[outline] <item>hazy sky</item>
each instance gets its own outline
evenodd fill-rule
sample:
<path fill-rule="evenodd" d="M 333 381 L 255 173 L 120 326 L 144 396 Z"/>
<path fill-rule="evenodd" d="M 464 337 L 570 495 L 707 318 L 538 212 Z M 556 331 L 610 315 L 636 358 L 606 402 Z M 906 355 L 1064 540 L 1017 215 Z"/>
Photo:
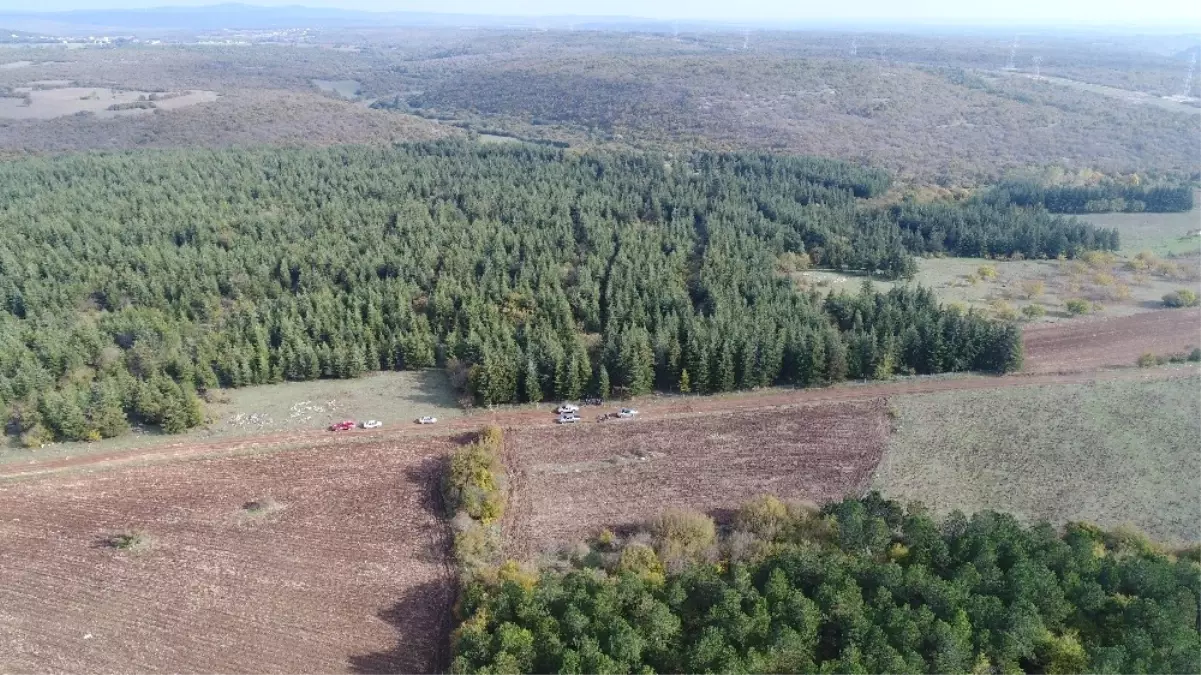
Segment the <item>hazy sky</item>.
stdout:
<path fill-rule="evenodd" d="M 400 0 L 241 0 L 249 4 L 272 5 L 300 5 L 383 11 L 413 11 L 529 15 L 623 15 L 653 18 L 826 20 L 849 19 L 1039 22 L 1071 20 L 1084 23 L 1118 23 L 1161 24 L 1186 18 L 1191 25 L 1201 20 L 1201 3 L 1197 0 L 990 0 L 855 0 L 840 2 L 805 0 Z M 52 11 L 74 9 L 101 9 L 216 4 L 224 0 L 0 0 L 0 11 Z"/>

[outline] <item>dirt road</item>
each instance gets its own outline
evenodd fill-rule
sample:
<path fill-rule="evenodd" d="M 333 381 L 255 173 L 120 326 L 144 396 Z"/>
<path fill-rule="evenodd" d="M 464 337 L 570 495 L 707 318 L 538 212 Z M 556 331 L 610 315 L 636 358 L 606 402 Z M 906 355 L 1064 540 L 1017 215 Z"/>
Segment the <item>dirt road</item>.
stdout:
<path fill-rule="evenodd" d="M 1196 367 L 1180 366 L 1175 368 L 1139 369 L 1061 373 L 1019 374 L 1000 377 L 975 375 L 926 377 L 887 382 L 850 383 L 826 388 L 796 389 L 772 389 L 717 396 L 653 396 L 636 402 L 641 419 L 681 418 L 714 412 L 785 407 L 840 401 L 868 400 L 873 398 L 954 390 L 972 390 L 1059 383 L 1075 384 L 1112 379 L 1158 379 L 1189 376 L 1198 372 Z M 250 454 L 288 448 L 303 448 L 327 444 L 336 439 L 339 444 L 437 436 L 471 432 L 486 424 L 508 427 L 554 426 L 554 417 L 549 404 L 538 410 L 524 409 L 484 410 L 436 427 L 412 426 L 342 432 L 311 431 L 255 436 L 220 442 L 178 442 L 151 448 L 13 463 L 0 466 L 0 480 L 28 477 L 65 471 L 106 469 L 119 466 L 233 454 Z M 611 409 L 586 407 L 581 411 L 585 424 L 594 424 L 595 412 Z M 624 424 L 629 422 L 614 420 L 603 424 Z"/>

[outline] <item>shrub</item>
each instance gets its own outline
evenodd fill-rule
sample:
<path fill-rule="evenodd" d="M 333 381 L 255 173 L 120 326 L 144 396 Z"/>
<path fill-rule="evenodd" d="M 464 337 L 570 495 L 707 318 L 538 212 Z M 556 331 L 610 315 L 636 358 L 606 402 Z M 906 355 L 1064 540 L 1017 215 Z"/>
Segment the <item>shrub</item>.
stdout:
<path fill-rule="evenodd" d="M 505 504 L 505 495 L 503 487 L 503 472 L 498 454 L 495 450 L 500 431 L 481 433 L 481 439 L 487 439 L 487 443 L 480 441 L 461 447 L 452 455 L 449 469 L 444 482 L 444 492 L 449 510 L 453 511 L 464 510 L 473 518 L 487 524 L 494 522 L 502 516 Z"/>
<path fill-rule="evenodd" d="M 665 578 L 664 567 L 654 550 L 650 546 L 640 543 L 631 543 L 622 550 L 618 566 L 619 571 L 634 574 L 646 580 L 661 584 Z"/>
<path fill-rule="evenodd" d="M 1187 355 L 1187 361 L 1192 362 L 1201 362 L 1201 348 L 1195 348 Z"/>
<path fill-rule="evenodd" d="M 995 266 L 991 265 L 983 265 L 978 268 L 977 275 L 982 279 L 994 279 L 997 275 L 997 270 Z"/>
<path fill-rule="evenodd" d="M 1045 290 L 1045 282 L 1041 280 L 1027 280 L 1022 282 L 1021 286 L 1022 292 L 1026 298 L 1026 299 L 1031 300 L 1043 294 Z"/>
<path fill-rule="evenodd" d="M 1018 315 L 1017 311 L 1009 302 L 1002 300 L 997 300 L 992 303 L 992 308 L 997 318 L 1006 321 L 1012 321 L 1017 319 Z"/>
<path fill-rule="evenodd" d="M 479 434 L 477 442 L 482 445 L 494 451 L 499 451 L 503 443 L 503 431 L 498 427 L 494 425 L 488 425 L 482 429 Z"/>
<path fill-rule="evenodd" d="M 1021 312 L 1024 317 L 1029 320 L 1033 320 L 1045 316 L 1047 310 L 1041 305 L 1030 304 L 1022 307 Z"/>
<path fill-rule="evenodd" d="M 1141 355 L 1137 360 L 1138 367 L 1152 367 L 1157 365 L 1157 357 L 1152 353 L 1147 352 Z"/>
<path fill-rule="evenodd" d="M 1196 306 L 1201 302 L 1195 292 L 1189 289 L 1181 289 L 1165 294 L 1162 299 L 1165 306 L 1171 308 L 1191 307 Z"/>
<path fill-rule="evenodd" d="M 597 547 L 603 550 L 610 551 L 614 550 L 618 544 L 617 536 L 610 529 L 606 528 L 601 531 L 596 540 Z"/>
<path fill-rule="evenodd" d="M 1066 308 L 1069 314 L 1076 316 L 1086 314 L 1091 310 L 1091 305 L 1087 300 L 1081 299 L 1069 299 L 1066 303 Z"/>
<path fill-rule="evenodd" d="M 738 511 L 735 522 L 738 529 L 749 532 L 769 540 L 775 539 L 787 526 L 790 520 L 787 506 L 773 495 L 761 495 L 744 504 Z"/>
<path fill-rule="evenodd" d="M 112 535 L 104 539 L 103 543 L 108 547 L 117 550 L 134 553 L 147 550 L 152 546 L 153 542 L 152 538 L 147 534 L 141 531 L 133 530 Z"/>
<path fill-rule="evenodd" d="M 481 431 L 474 442 L 460 448 L 451 456 L 449 466 L 443 478 L 443 491 L 448 509 L 456 514 L 451 523 L 456 533 L 453 546 L 455 558 L 464 576 L 472 576 L 497 564 L 501 547 L 501 534 L 496 522 L 503 516 L 506 498 L 504 486 L 505 474 L 499 453 L 503 445 L 503 433 L 498 427 L 490 426 Z"/>
<path fill-rule="evenodd" d="M 734 563 L 752 563 L 764 559 L 772 553 L 773 548 L 772 544 L 753 533 L 741 530 L 736 530 L 723 538 L 722 545 L 722 553 L 727 561 Z"/>
<path fill-rule="evenodd" d="M 537 573 L 526 568 L 515 561 L 509 560 L 504 563 L 497 571 L 497 577 L 500 582 L 512 582 L 517 584 L 527 591 L 533 589 L 538 580 Z"/>
<path fill-rule="evenodd" d="M 251 501 L 243 505 L 243 511 L 249 515 L 266 515 L 283 509 L 283 505 L 272 497 L 269 496 Z"/>
<path fill-rule="evenodd" d="M 660 557 L 666 564 L 685 563 L 702 558 L 704 554 L 710 551 L 716 539 L 716 528 L 713 520 L 704 514 L 680 509 L 669 509 L 650 522 L 648 529 L 654 537 Z"/>
<path fill-rule="evenodd" d="M 494 525 L 483 525 L 475 521 L 463 522 L 456 517 L 456 532 L 453 544 L 453 553 L 457 564 L 464 574 L 469 576 L 477 572 L 491 567 L 497 563 L 501 544 L 500 529 Z"/>
<path fill-rule="evenodd" d="M 53 440 L 53 436 L 49 430 L 45 428 L 42 424 L 36 423 L 20 435 L 20 442 L 23 447 L 31 449 L 40 448 Z"/>

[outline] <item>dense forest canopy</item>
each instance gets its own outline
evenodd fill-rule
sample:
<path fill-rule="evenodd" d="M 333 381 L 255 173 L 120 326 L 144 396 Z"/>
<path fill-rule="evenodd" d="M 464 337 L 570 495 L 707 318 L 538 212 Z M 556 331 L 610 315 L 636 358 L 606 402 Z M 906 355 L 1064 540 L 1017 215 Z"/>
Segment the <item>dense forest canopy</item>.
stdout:
<path fill-rule="evenodd" d="M 1189 185 L 1157 185 L 1123 184 L 1112 180 L 1089 185 L 1077 186 L 1043 185 L 1034 181 L 1007 181 L 989 191 L 985 198 L 991 203 L 1003 205 L 1010 204 L 1022 207 L 1040 206 L 1053 213 L 1067 213 L 1076 214 L 1110 212 L 1187 212 L 1194 207 L 1193 187 Z"/>
<path fill-rule="evenodd" d="M 1072 523 L 1061 534 L 1045 524 L 1025 528 L 1011 516 L 990 512 L 935 521 L 919 508 L 905 509 L 874 494 L 829 504 L 819 514 L 767 497 L 748 503 L 728 530 L 717 537 L 713 522 L 701 514 L 669 512 L 651 522 L 646 531 L 623 540 L 603 532 L 586 553 L 565 562 L 566 569 L 531 572 L 509 563 L 491 575 L 477 575 L 464 589 L 459 607 L 463 622 L 454 635 L 453 673 L 545 672 L 550 673 L 1180 673 L 1201 671 L 1201 634 L 1198 623 L 1201 582 L 1195 555 L 1167 556 L 1138 535 Z"/>
<path fill-rule="evenodd" d="M 200 423 L 204 414 L 195 393 L 211 387 L 357 375 L 368 370 L 452 365 L 476 400 L 488 403 L 575 397 L 586 391 L 642 394 L 654 388 L 709 392 L 776 384 L 811 384 L 908 372 L 1012 369 L 1021 360 L 1017 328 L 942 309 L 926 290 L 832 296 L 799 293 L 775 270 L 782 257 L 897 276 L 913 270 L 912 253 L 933 250 L 970 255 L 1071 256 L 1090 248 L 1116 246 L 1116 235 L 1035 209 L 968 204 L 876 210 L 864 204 L 890 187 L 886 173 L 830 160 L 752 155 L 583 154 L 542 147 L 443 142 L 390 148 L 281 149 L 151 152 L 20 160 L 0 165 L 0 299 L 0 394 L 15 430 L 30 442 L 120 434 L 130 417 L 176 431 Z"/>

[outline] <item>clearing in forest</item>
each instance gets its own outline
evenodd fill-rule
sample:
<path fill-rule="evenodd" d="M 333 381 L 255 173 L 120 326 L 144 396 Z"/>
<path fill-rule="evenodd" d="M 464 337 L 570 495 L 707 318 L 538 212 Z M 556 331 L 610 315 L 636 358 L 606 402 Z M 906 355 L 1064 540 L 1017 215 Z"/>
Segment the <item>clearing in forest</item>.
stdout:
<path fill-rule="evenodd" d="M 874 485 L 893 500 L 922 502 L 941 515 L 956 508 L 968 513 L 987 509 L 1010 512 L 1027 521 L 1045 519 L 1053 523 L 1084 519 L 1108 528 L 1131 523 L 1158 541 L 1177 542 L 1201 540 L 1201 505 L 1197 498 L 1196 479 L 1201 473 L 1201 411 L 1197 394 L 1201 380 L 1195 373 L 1191 376 L 1171 379 L 1102 381 L 1088 384 L 1062 384 L 892 397 L 889 403 L 899 411 L 898 429 L 876 474 Z"/>
<path fill-rule="evenodd" d="M 0 484 L 0 636 L 0 672 L 258 672 L 262 673 L 343 672 L 433 672 L 440 669 L 453 596 L 453 575 L 446 559 L 448 537 L 436 511 L 440 457 L 451 449 L 450 441 L 409 439 L 404 442 L 335 445 L 271 454 L 171 463 L 83 475 L 76 474 Z"/>
<path fill-rule="evenodd" d="M 506 433 L 506 454 L 513 486 L 506 532 L 506 556 L 517 558 L 533 556 L 596 533 L 603 527 L 619 529 L 640 523 L 670 507 L 691 508 L 722 517 L 756 495 L 771 493 L 787 499 L 802 499 L 820 503 L 864 490 L 881 455 L 890 429 L 883 398 L 865 401 L 708 415 L 676 420 L 610 421 L 598 425 L 516 429 Z"/>

